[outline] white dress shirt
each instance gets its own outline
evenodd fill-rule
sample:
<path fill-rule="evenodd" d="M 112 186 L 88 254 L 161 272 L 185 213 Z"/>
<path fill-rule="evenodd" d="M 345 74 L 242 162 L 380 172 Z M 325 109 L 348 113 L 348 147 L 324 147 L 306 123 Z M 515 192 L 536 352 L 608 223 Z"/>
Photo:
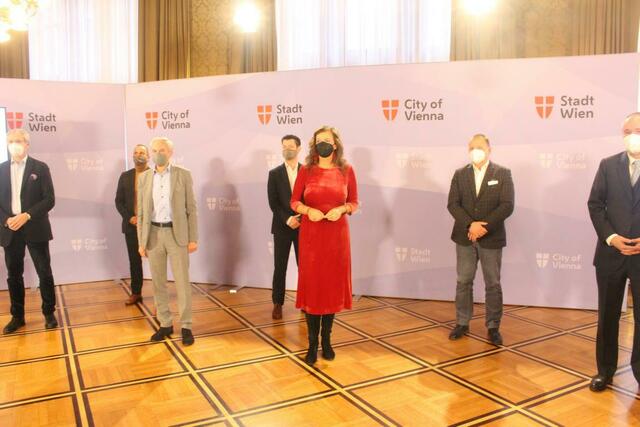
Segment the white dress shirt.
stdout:
<path fill-rule="evenodd" d="M 162 173 L 158 173 L 154 168 L 153 175 L 152 191 L 153 203 L 153 211 L 151 217 L 152 222 L 161 223 L 165 223 L 173 221 L 172 220 L 170 199 L 171 191 L 171 166 L 169 165 Z"/>
<path fill-rule="evenodd" d="M 11 195 L 12 193 L 11 203 L 12 213 L 15 215 L 22 213 L 21 200 L 21 195 L 22 183 L 27 159 L 27 155 L 20 161 L 11 160 Z"/>
<path fill-rule="evenodd" d="M 293 191 L 298 172 L 298 163 L 296 162 L 295 166 L 291 167 L 286 161 L 285 164 L 285 168 L 287 173 L 290 186 L 291 190 Z M 291 226 L 291 221 L 293 221 L 293 217 L 289 217 L 286 223 L 289 226 Z"/>
<path fill-rule="evenodd" d="M 292 192 L 297 177 L 298 171 L 298 165 L 296 162 L 295 166 L 291 167 L 287 162 L 285 162 L 285 166 L 287 173 L 290 185 Z"/>
<path fill-rule="evenodd" d="M 481 187 L 483 181 L 489 164 L 488 160 L 481 168 L 477 168 L 473 163 L 472 165 L 474 172 L 475 184 L 476 196 L 479 194 Z"/>
<path fill-rule="evenodd" d="M 629 171 L 630 181 L 633 174 L 634 168 L 633 163 L 636 161 L 640 161 L 640 159 L 636 159 L 632 157 L 628 152 L 627 155 L 629 159 Z M 619 234 L 615 233 L 611 235 L 610 235 L 606 240 L 607 245 L 611 246 L 611 241 L 612 241 L 614 237 L 619 236 L 617 235 Z"/>

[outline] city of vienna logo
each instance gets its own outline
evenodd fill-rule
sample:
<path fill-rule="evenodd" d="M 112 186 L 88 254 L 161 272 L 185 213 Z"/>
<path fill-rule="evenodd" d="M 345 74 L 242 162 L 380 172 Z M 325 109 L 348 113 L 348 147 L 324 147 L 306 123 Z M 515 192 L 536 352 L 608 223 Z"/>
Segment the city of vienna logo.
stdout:
<path fill-rule="evenodd" d="M 68 168 L 70 171 L 74 171 L 78 169 L 79 159 L 77 158 L 67 158 L 66 160 Z"/>
<path fill-rule="evenodd" d="M 545 268 L 547 265 L 549 261 L 550 255 L 549 253 L 536 253 L 536 259 L 537 265 L 541 268 Z"/>
<path fill-rule="evenodd" d="M 7 112 L 6 116 L 7 122 L 9 129 L 18 129 L 23 127 L 24 114 L 21 112 Z"/>
<path fill-rule="evenodd" d="M 385 117 L 387 121 L 391 121 L 395 120 L 398 112 L 399 106 L 399 100 L 395 99 L 387 99 L 381 101 L 382 110 Z"/>
<path fill-rule="evenodd" d="M 207 197 L 206 201 L 208 206 L 209 210 L 215 210 L 217 205 L 217 198 L 213 197 Z"/>
<path fill-rule="evenodd" d="M 145 116 L 147 127 L 152 130 L 156 128 L 157 127 L 158 119 L 158 112 L 145 112 Z"/>
<path fill-rule="evenodd" d="M 396 162 L 399 168 L 404 168 L 407 166 L 409 159 L 409 153 L 404 152 L 406 153 L 396 153 Z"/>
<path fill-rule="evenodd" d="M 274 168 L 278 165 L 279 161 L 279 159 L 278 155 L 274 154 L 267 154 L 266 157 L 266 162 L 269 169 L 273 169 Z"/>
<path fill-rule="evenodd" d="M 554 158 L 554 154 L 552 153 L 541 153 L 540 152 L 539 157 L 540 164 L 542 168 L 547 169 L 551 168 Z"/>
<path fill-rule="evenodd" d="M 405 261 L 407 257 L 408 252 L 408 248 L 406 247 L 396 247 L 395 250 L 397 260 L 401 262 Z"/>
<path fill-rule="evenodd" d="M 541 119 L 548 119 L 552 112 L 554 104 L 555 98 L 554 96 L 535 96 L 535 104 L 537 113 Z"/>
<path fill-rule="evenodd" d="M 81 239 L 72 239 L 71 241 L 71 245 L 74 251 L 79 251 L 82 249 L 83 245 L 83 240 Z"/>
<path fill-rule="evenodd" d="M 270 122 L 271 117 L 272 113 L 272 105 L 259 105 L 258 104 L 257 109 L 258 118 L 261 124 L 266 125 Z"/>

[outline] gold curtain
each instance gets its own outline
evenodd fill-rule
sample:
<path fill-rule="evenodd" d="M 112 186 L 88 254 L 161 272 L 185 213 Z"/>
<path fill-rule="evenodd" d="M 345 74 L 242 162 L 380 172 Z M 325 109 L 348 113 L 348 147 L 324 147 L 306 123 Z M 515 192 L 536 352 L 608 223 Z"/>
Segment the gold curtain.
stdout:
<path fill-rule="evenodd" d="M 516 0 L 500 0 L 495 10 L 487 15 L 478 17 L 470 15 L 464 10 L 461 0 L 453 0 L 452 11 L 451 60 L 531 57 L 558 56 L 635 52 L 637 48 L 640 8 L 638 0 L 552 0 L 540 1 Z"/>
<path fill-rule="evenodd" d="M 183 78 L 191 77 L 191 46 L 191 0 L 139 0 L 139 48 L 138 57 L 139 69 L 138 73 L 140 82 Z"/>
<path fill-rule="evenodd" d="M 12 31 L 10 40 L 0 44 L 0 78 L 18 78 L 29 79 L 29 61 L 28 36 L 28 32 L 18 32 Z"/>

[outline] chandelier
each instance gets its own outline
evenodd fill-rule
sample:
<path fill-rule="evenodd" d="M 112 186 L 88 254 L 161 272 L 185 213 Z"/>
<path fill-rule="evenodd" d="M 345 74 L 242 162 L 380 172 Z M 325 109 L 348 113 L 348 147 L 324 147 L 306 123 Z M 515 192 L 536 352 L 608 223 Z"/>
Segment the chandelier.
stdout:
<path fill-rule="evenodd" d="M 9 30 L 20 31 L 27 31 L 29 22 L 39 9 L 39 0 L 0 0 L 0 43 L 10 40 Z"/>

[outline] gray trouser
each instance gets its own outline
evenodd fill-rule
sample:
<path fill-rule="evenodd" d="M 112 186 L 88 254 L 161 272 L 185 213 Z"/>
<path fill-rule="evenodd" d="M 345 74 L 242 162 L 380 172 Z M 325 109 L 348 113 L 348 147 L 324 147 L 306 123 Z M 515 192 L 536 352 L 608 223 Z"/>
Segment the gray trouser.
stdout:
<path fill-rule="evenodd" d="M 181 328 L 192 329 L 192 315 L 191 288 L 189 278 L 189 256 L 187 247 L 178 245 L 175 239 L 171 228 L 160 228 L 151 225 L 147 250 L 154 289 L 154 295 L 157 312 L 157 317 L 162 327 L 172 326 L 172 319 L 169 306 L 169 299 L 167 287 L 167 256 L 170 261 L 175 283 L 178 300 L 178 306 L 180 318 Z"/>
<path fill-rule="evenodd" d="M 473 284 L 479 259 L 481 265 L 485 284 L 485 304 L 486 308 L 485 321 L 487 328 L 499 328 L 503 310 L 503 303 L 500 276 L 502 249 L 489 249 L 483 248 L 476 243 L 469 246 L 456 245 L 457 266 L 456 309 L 457 325 L 468 325 L 473 314 Z"/>

